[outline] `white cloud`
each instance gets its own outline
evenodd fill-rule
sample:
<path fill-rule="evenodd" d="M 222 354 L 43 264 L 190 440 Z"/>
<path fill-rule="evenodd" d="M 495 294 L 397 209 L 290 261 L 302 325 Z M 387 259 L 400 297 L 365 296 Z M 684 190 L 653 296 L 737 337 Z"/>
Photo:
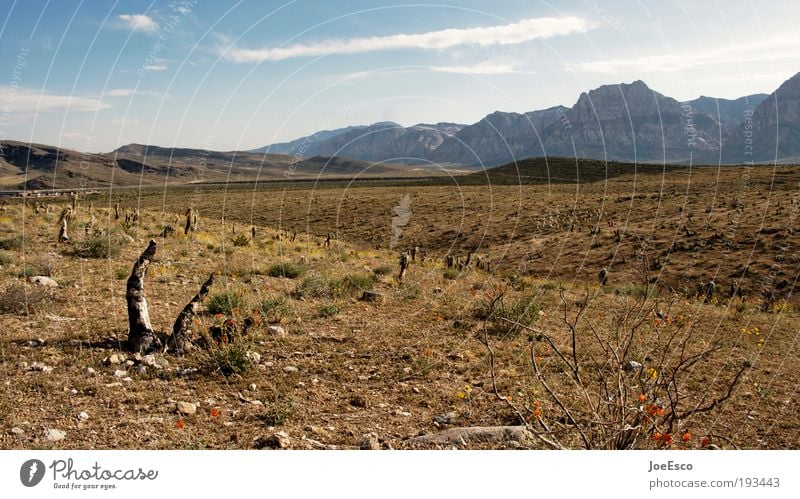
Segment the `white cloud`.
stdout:
<path fill-rule="evenodd" d="M 158 23 L 149 16 L 141 14 L 124 14 L 116 16 L 122 22 L 124 27 L 133 31 L 151 32 L 150 33 L 157 31 L 159 27 Z"/>
<path fill-rule="evenodd" d="M 112 107 L 111 105 L 104 103 L 97 99 L 87 97 L 63 95 L 57 95 L 39 92 L 19 87 L 0 86 L 0 101 L 6 105 L 11 112 L 45 112 L 66 110 L 73 111 L 95 111 Z"/>
<path fill-rule="evenodd" d="M 460 45 L 475 44 L 483 46 L 516 44 L 532 40 L 588 31 L 592 27 L 588 21 L 578 17 L 548 18 L 528 19 L 505 25 L 477 28 L 459 29 L 455 28 L 416 34 L 403 34 L 346 39 L 334 39 L 308 44 L 295 44 L 284 47 L 249 49 L 233 47 L 222 51 L 223 57 L 237 63 L 273 61 L 299 57 L 310 57 L 334 53 L 347 54 L 397 49 L 443 49 Z"/>
<path fill-rule="evenodd" d="M 115 89 L 108 90 L 102 94 L 106 97 L 120 97 L 143 96 L 158 96 L 162 94 L 152 91 L 141 90 L 130 88 L 119 88 Z"/>
<path fill-rule="evenodd" d="M 515 74 L 516 73 L 530 73 L 530 71 L 521 70 L 513 64 L 501 63 L 484 62 L 472 65 L 452 66 L 431 66 L 426 69 L 435 72 L 462 74 L 485 75 Z"/>
<path fill-rule="evenodd" d="M 164 71 L 168 69 L 167 65 L 163 63 L 155 63 L 153 64 L 145 65 L 141 68 L 146 71 L 153 71 L 155 72 Z"/>
<path fill-rule="evenodd" d="M 687 53 L 673 53 L 632 58 L 600 60 L 578 63 L 567 64 L 567 69 L 589 72 L 612 74 L 624 71 L 649 72 L 672 72 L 718 64 L 730 64 L 773 61 L 800 58 L 800 54 L 797 50 L 798 42 L 796 34 L 777 35 L 761 40 L 731 45 L 699 52 L 696 46 L 691 47 Z"/>

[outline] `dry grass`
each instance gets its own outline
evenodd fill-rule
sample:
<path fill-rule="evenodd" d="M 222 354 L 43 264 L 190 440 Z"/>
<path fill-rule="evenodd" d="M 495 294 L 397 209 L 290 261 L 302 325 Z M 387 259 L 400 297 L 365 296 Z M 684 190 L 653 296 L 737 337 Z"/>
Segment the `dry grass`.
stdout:
<path fill-rule="evenodd" d="M 4 384 L 0 444 L 4 448 L 250 448 L 275 425 L 288 432 L 297 448 L 308 446 L 302 437 L 341 447 L 356 447 L 364 434 L 374 432 L 394 447 L 405 447 L 407 437 L 438 430 L 433 417 L 454 412 L 457 426 L 516 424 L 523 418 L 536 424 L 535 410 L 566 447 L 584 446 L 538 378 L 529 357 L 532 345 L 547 383 L 577 415 L 588 408 L 555 350 L 570 352 L 572 335 L 563 315 L 564 302 L 571 319 L 589 291 L 592 297 L 582 314 L 576 348 L 587 380 L 598 373 L 615 374 L 602 365 L 607 343 L 617 344 L 626 313 L 646 295 L 654 309 L 646 309 L 628 356 L 648 367 L 674 364 L 672 356 L 659 364 L 654 353 L 665 351 L 667 339 L 690 330 L 689 353 L 717 347 L 683 374 L 681 395 L 689 406 L 720 397 L 743 360 L 751 363 L 729 400 L 710 411 L 697 414 L 676 428 L 693 436 L 686 444 L 676 437 L 671 447 L 700 447 L 703 435 L 726 448 L 800 448 L 796 387 L 798 383 L 796 340 L 799 323 L 794 297 L 783 291 L 766 311 L 758 285 L 774 270 L 774 284 L 784 279 L 794 282 L 798 270 L 790 175 L 780 174 L 772 192 L 765 190 L 766 173 L 751 170 L 746 191 L 739 173 L 697 172 L 687 190 L 685 173 L 635 179 L 636 197 L 624 201 L 635 182 L 630 176 L 593 185 L 483 188 L 400 187 L 284 192 L 281 228 L 260 219 L 256 239 L 246 246 L 233 246 L 231 228 L 214 221 L 214 195 L 202 196 L 200 232 L 163 239 L 145 282 L 152 320 L 158 330 L 169 331 L 178 313 L 212 271 L 220 273 L 211 294 L 230 293 L 241 301 L 218 317 L 200 313 L 196 333 L 227 318 L 259 317 L 259 325 L 237 344 L 181 357 L 166 356 L 169 365 L 159 370 L 105 365 L 103 359 L 118 350 L 127 330 L 124 281 L 117 274 L 128 268 L 151 238 L 199 199 L 177 198 L 166 215 L 146 209 L 115 257 L 81 259 L 55 243 L 55 222 L 43 216 L 25 218 L 25 243 L 5 249 L 0 294 L 26 285 L 18 275 L 35 255 L 52 254 L 51 275 L 61 284 L 45 309 L 9 310 L 0 316 Z M 405 193 L 411 195 L 413 215 L 401 238 L 402 249 L 418 244 L 424 251 L 399 284 L 393 272 L 373 272 L 379 268 L 397 269 L 397 250 L 390 250 L 392 208 Z M 446 278 L 442 259 L 449 251 L 463 257 L 476 243 L 498 271 L 464 270 Z M 600 234 L 589 234 L 589 219 L 579 217 L 580 229 L 567 225 L 575 203 L 588 213 L 604 209 Z M 6 210 L 0 241 L 16 239 L 22 214 L 17 205 Z M 300 278 L 272 277 L 269 268 L 286 262 L 306 269 Z M 199 403 L 197 415 L 179 417 L 173 410 L 175 400 Z M 41 438 L 47 427 L 67 431 L 67 439 L 51 445 Z M 95 209 L 98 227 L 114 232 L 113 213 Z M 718 290 L 707 299 L 697 293 L 695 284 L 714 279 Z M 277 213 L 271 201 L 282 196 L 259 196 L 257 213 Z M 237 215 L 229 205 L 225 216 L 249 228 L 249 206 Z M 743 279 L 744 296 L 727 297 L 728 279 Z M 486 320 L 499 334 L 488 335 L 495 366 L 493 377 L 483 328 Z M 487 303 L 502 292 L 505 302 L 500 312 L 488 313 Z M 359 301 L 363 289 L 372 289 L 384 298 L 373 302 Z M 608 286 L 597 286 L 597 270 L 610 269 Z M 34 361 L 55 367 L 52 373 L 29 370 Z M 522 325 L 502 333 L 500 316 Z M 267 325 L 280 323 L 289 335 L 270 334 Z M 330 248 L 320 246 L 329 230 L 338 234 Z M 634 447 L 662 447 L 644 435 Z M 545 347 L 541 337 L 528 327 L 545 333 L 557 348 Z M 113 377 L 116 369 L 127 369 L 131 381 Z M 261 357 L 251 365 L 243 360 L 249 351 Z M 732 242 L 724 244 L 711 237 L 717 231 Z M 24 429 L 22 437 L 9 433 L 12 426 Z M 81 410 L 91 415 L 87 422 L 76 419 Z M 86 366 L 98 371 L 93 377 L 83 374 Z M 748 208 L 730 208 L 734 198 Z M 617 243 L 613 230 L 624 233 Z"/>

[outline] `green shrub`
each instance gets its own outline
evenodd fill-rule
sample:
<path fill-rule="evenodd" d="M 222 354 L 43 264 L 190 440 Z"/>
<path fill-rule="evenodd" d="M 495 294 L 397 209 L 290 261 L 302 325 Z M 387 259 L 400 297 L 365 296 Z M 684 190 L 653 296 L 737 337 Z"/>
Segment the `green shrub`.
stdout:
<path fill-rule="evenodd" d="M 282 277 L 294 279 L 300 277 L 304 273 L 305 269 L 298 265 L 288 262 L 283 262 L 273 265 L 268 271 L 268 275 L 272 277 Z"/>
<path fill-rule="evenodd" d="M 279 296 L 272 298 L 268 298 L 262 301 L 259 305 L 259 311 L 266 320 L 270 322 L 279 322 L 291 313 L 291 309 L 285 297 L 281 296 Z"/>
<path fill-rule="evenodd" d="M 461 275 L 461 273 L 455 269 L 452 268 L 444 270 L 443 275 L 444 278 L 450 280 L 454 280 L 458 279 Z"/>
<path fill-rule="evenodd" d="M 252 369 L 254 365 L 253 359 L 248 354 L 248 349 L 246 344 L 239 342 L 235 342 L 210 349 L 205 366 L 207 371 L 219 372 L 225 376 L 241 375 Z"/>
<path fill-rule="evenodd" d="M 22 236 L 15 236 L 0 241 L 0 250 L 14 251 L 18 251 L 22 249 L 23 245 L 23 240 Z"/>
<path fill-rule="evenodd" d="M 18 273 L 18 277 L 25 278 L 40 275 L 36 268 L 32 267 L 34 266 L 27 265 Z"/>
<path fill-rule="evenodd" d="M 240 297 L 229 291 L 213 295 L 207 302 L 207 309 L 210 314 L 215 314 L 233 315 L 233 309 L 240 307 Z"/>
<path fill-rule="evenodd" d="M 118 241 L 114 241 L 107 237 L 93 237 L 86 240 L 82 240 L 76 244 L 72 253 L 75 256 L 83 258 L 114 258 L 120 255 L 122 245 Z"/>
<path fill-rule="evenodd" d="M 244 247 L 249 245 L 250 243 L 250 239 L 246 236 L 242 234 L 232 237 L 232 241 L 235 247 Z"/>
<path fill-rule="evenodd" d="M 260 418 L 262 422 L 269 426 L 282 426 L 294 413 L 294 409 L 292 399 L 287 397 L 282 397 L 274 402 L 270 403 L 264 414 Z"/>
<path fill-rule="evenodd" d="M 337 292 L 336 282 L 324 276 L 311 276 L 304 279 L 295 290 L 293 294 L 299 298 L 334 298 Z"/>
<path fill-rule="evenodd" d="M 330 317 L 340 313 L 340 309 L 336 305 L 330 304 L 329 305 L 325 305 L 319 308 L 319 315 L 322 317 Z"/>
<path fill-rule="evenodd" d="M 124 280 L 128 278 L 131 272 L 130 269 L 129 269 L 121 267 L 115 270 L 115 276 L 117 280 Z"/>
<path fill-rule="evenodd" d="M 8 265 L 13 264 L 14 260 L 13 256 L 9 253 L 4 251 L 5 252 L 0 252 L 0 265 Z"/>
<path fill-rule="evenodd" d="M 486 301 L 478 305 L 473 313 L 473 317 L 490 323 L 489 331 L 493 334 L 504 336 L 515 336 L 538 320 L 540 308 L 531 296 L 517 299 L 508 300 L 501 298 L 496 304 L 493 311 L 491 301 Z"/>
<path fill-rule="evenodd" d="M 360 294 L 364 291 L 372 289 L 375 283 L 375 276 L 372 274 L 350 274 L 343 277 L 339 282 L 337 286 L 341 294 Z"/>
<path fill-rule="evenodd" d="M 373 269 L 373 273 L 378 276 L 383 276 L 391 274 L 393 271 L 393 267 L 390 265 L 381 265 Z"/>

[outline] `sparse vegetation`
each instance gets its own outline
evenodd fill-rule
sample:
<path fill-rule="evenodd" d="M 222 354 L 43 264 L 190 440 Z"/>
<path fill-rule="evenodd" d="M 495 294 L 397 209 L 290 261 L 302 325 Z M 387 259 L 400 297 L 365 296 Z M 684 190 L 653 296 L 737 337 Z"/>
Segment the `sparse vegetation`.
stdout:
<path fill-rule="evenodd" d="M 82 240 L 76 243 L 71 252 L 71 255 L 82 258 L 95 258 L 100 259 L 115 258 L 120 255 L 122 247 L 121 243 L 108 237 L 101 236 L 99 237 L 92 237 L 86 240 Z"/>
<path fill-rule="evenodd" d="M 268 274 L 272 277 L 281 277 L 293 279 L 297 278 L 303 275 L 304 271 L 304 268 L 289 262 L 283 262 L 274 265 L 268 269 Z"/>
<path fill-rule="evenodd" d="M 214 314 L 222 314 L 228 316 L 232 315 L 234 310 L 239 308 L 241 304 L 240 296 L 230 291 L 216 294 L 209 298 L 206 305 L 209 313 Z"/>

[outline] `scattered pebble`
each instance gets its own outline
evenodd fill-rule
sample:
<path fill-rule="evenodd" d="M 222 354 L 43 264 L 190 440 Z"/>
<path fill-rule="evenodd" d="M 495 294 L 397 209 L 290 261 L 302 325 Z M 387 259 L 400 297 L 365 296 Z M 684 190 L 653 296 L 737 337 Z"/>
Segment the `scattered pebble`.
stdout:
<path fill-rule="evenodd" d="M 410 374 L 412 372 L 412 368 L 408 367 L 404 367 L 402 371 L 407 374 Z"/>
<path fill-rule="evenodd" d="M 273 336 L 280 337 L 286 337 L 287 335 L 286 329 L 280 326 L 272 325 L 268 327 L 268 334 Z"/>
<path fill-rule="evenodd" d="M 111 356 L 107 357 L 103 360 L 103 363 L 107 365 L 111 365 L 120 364 L 126 360 L 125 356 L 121 354 L 112 354 Z"/>
<path fill-rule="evenodd" d="M 12 435 L 21 436 L 25 434 L 25 432 L 22 428 L 16 427 L 12 427 L 10 431 Z"/>
<path fill-rule="evenodd" d="M 248 385 L 248 389 L 251 391 L 255 391 L 257 389 L 257 385 L 254 383 L 252 383 Z"/>
<path fill-rule="evenodd" d="M 85 367 L 83 370 L 83 374 L 86 376 L 94 376 L 96 375 L 96 371 L 94 368 L 90 367 Z"/>
<path fill-rule="evenodd" d="M 258 437 L 254 443 L 254 447 L 258 449 L 270 448 L 271 449 L 287 449 L 291 444 L 291 440 L 289 436 L 286 432 L 280 431 L 281 432 L 276 432 L 267 437 Z"/>
<path fill-rule="evenodd" d="M 45 340 L 40 338 L 35 339 L 29 340 L 25 342 L 25 345 L 29 347 L 39 347 L 44 345 L 45 344 Z"/>
<path fill-rule="evenodd" d="M 455 412 L 448 412 L 448 413 L 434 417 L 433 420 L 436 425 L 451 425 L 455 424 L 457 420 L 457 416 Z"/>
<path fill-rule="evenodd" d="M 29 367 L 29 370 L 41 372 L 48 373 L 52 372 L 54 368 L 43 363 L 39 362 L 32 362 Z"/>
<path fill-rule="evenodd" d="M 54 442 L 62 440 L 66 437 L 66 433 L 60 430 L 56 429 L 48 429 L 45 434 L 45 438 L 47 441 Z"/>
<path fill-rule="evenodd" d="M 89 415 L 87 412 L 83 411 L 81 411 L 77 416 L 78 420 L 83 421 L 85 421 L 89 419 Z"/>
<path fill-rule="evenodd" d="M 195 404 L 187 402 L 179 401 L 175 404 L 175 408 L 178 413 L 186 415 L 191 415 L 196 413 L 197 408 Z"/>
<path fill-rule="evenodd" d="M 299 368 L 295 366 L 287 366 L 283 368 L 283 371 L 289 373 L 295 373 L 299 371 Z"/>
<path fill-rule="evenodd" d="M 114 374 L 115 377 L 119 378 L 123 378 L 128 376 L 128 374 L 126 370 L 115 370 L 113 374 Z"/>
<path fill-rule="evenodd" d="M 257 352 L 253 351 L 247 351 L 245 355 L 249 360 L 255 364 L 259 363 L 261 359 L 261 355 Z"/>
<path fill-rule="evenodd" d="M 29 280 L 32 284 L 47 287 L 58 287 L 58 283 L 50 277 L 42 276 L 30 276 Z"/>
<path fill-rule="evenodd" d="M 378 436 L 373 432 L 363 435 L 362 440 L 359 445 L 360 450 L 380 450 L 381 447 Z"/>

